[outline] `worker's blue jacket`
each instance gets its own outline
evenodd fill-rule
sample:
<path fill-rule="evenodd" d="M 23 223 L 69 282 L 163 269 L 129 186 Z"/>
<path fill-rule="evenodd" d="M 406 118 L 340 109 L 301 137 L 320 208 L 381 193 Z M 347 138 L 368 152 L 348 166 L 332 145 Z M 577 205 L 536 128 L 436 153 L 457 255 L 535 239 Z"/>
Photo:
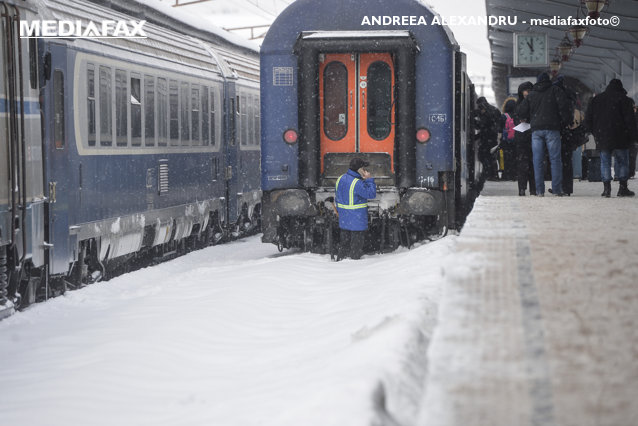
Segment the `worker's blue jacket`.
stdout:
<path fill-rule="evenodd" d="M 341 229 L 353 231 L 363 231 L 368 229 L 368 215 L 367 200 L 376 198 L 376 185 L 373 178 L 363 180 L 360 174 L 350 169 L 337 180 L 335 200 L 337 205 L 339 216 L 339 225 Z"/>

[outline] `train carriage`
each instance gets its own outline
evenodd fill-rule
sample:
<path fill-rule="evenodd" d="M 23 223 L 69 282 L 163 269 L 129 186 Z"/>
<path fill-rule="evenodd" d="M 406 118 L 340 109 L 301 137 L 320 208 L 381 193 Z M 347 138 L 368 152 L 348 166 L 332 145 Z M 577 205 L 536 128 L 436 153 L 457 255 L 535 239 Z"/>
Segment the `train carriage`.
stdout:
<path fill-rule="evenodd" d="M 92 2 L 47 0 L 15 1 L 2 1 L 2 57 L 0 129 L 0 304 L 10 313 L 13 303 L 23 306 L 71 287 L 81 286 L 121 271 L 258 229 L 260 207 L 259 80 L 257 51 L 222 40 L 211 41 L 210 33 L 191 31 L 201 39 L 147 22 L 143 27 L 148 38 L 20 38 L 19 22 L 46 21 L 81 23 L 111 21 L 128 21 L 135 18 L 120 11 L 131 5 L 115 1 L 103 6 Z M 147 9 L 149 21 L 158 14 Z"/>
<path fill-rule="evenodd" d="M 328 0 L 320 3 L 310 0 L 297 0 L 278 17 L 267 34 L 261 49 L 262 148 L 263 240 L 280 246 L 330 251 L 335 221 L 334 184 L 355 155 L 366 159 L 379 188 L 377 198 L 369 203 L 371 232 L 370 248 L 381 250 L 411 243 L 429 234 L 460 227 L 476 193 L 477 171 L 471 121 L 472 104 L 471 85 L 465 69 L 465 56 L 446 27 L 430 24 L 435 16 L 429 8 L 414 0 L 400 0 L 390 3 L 368 0 Z M 383 16 L 399 17 L 385 26 Z M 411 25 L 403 25 L 404 17 L 415 17 Z"/>

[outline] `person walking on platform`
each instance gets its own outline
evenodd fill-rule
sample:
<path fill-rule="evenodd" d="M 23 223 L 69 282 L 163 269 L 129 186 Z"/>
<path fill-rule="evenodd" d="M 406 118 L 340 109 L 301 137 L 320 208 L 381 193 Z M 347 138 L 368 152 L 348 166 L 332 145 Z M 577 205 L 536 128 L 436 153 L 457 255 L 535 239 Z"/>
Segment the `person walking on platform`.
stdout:
<path fill-rule="evenodd" d="M 501 142 L 500 146 L 503 152 L 503 180 L 511 181 L 516 180 L 516 168 L 515 135 L 515 120 L 514 120 L 516 105 L 516 101 L 513 99 L 507 99 L 503 106 L 503 113 L 501 121 L 503 124 Z"/>
<path fill-rule="evenodd" d="M 490 105 L 487 101 L 485 97 L 478 97 L 477 102 L 478 110 L 475 117 L 479 140 L 478 157 L 483 167 L 483 171 L 481 181 L 498 179 L 496 163 L 495 159 L 490 150 L 497 145 L 498 132 L 500 128 L 501 115 L 498 109 Z"/>
<path fill-rule="evenodd" d="M 571 128 L 576 117 L 575 112 L 577 97 L 576 93 L 564 85 L 564 76 L 558 76 L 557 81 L 553 84 L 557 87 L 563 90 L 566 101 L 568 105 L 569 113 L 573 116 L 572 125 L 561 129 L 561 153 L 562 175 L 562 188 L 564 194 L 570 196 L 573 192 L 573 181 L 574 177 L 572 161 L 572 154 L 577 145 L 573 142 L 572 137 L 573 133 Z"/>
<path fill-rule="evenodd" d="M 348 171 L 343 175 L 339 177 L 336 183 L 335 200 L 338 211 L 340 231 L 340 243 L 337 261 L 347 257 L 358 259 L 362 256 L 366 232 L 368 228 L 368 207 L 367 200 L 376 198 L 376 185 L 368 169 L 369 163 L 355 156 L 350 162 Z"/>
<path fill-rule="evenodd" d="M 635 178 L 636 168 L 636 161 L 638 154 L 638 142 L 634 142 L 631 146 L 629 152 L 629 179 Z M 638 123 L 638 107 L 632 99 L 633 105 L 633 109 L 636 120 Z"/>
<path fill-rule="evenodd" d="M 627 93 L 619 79 L 612 79 L 604 91 L 592 99 L 586 113 L 585 121 L 587 129 L 593 133 L 597 146 L 600 151 L 601 163 L 601 172 L 604 189 L 601 196 L 609 198 L 611 194 L 611 158 L 613 154 L 617 165 L 620 185 L 617 196 L 621 197 L 634 196 L 635 192 L 629 191 L 627 182 L 629 174 L 629 147 L 638 140 L 638 130 L 631 100 L 626 94 Z"/>
<path fill-rule="evenodd" d="M 533 159 L 536 190 L 538 196 L 544 196 L 545 189 L 543 163 L 545 148 L 546 146 L 548 151 L 551 165 L 552 193 L 557 196 L 563 196 L 562 181 L 561 144 L 560 131 L 571 124 L 572 118 L 563 90 L 553 85 L 547 73 L 541 73 L 527 98 L 522 101 L 519 111 L 520 118 L 528 121 L 531 126 Z"/>
<path fill-rule="evenodd" d="M 534 178 L 534 171 L 532 159 L 531 130 L 523 132 L 515 131 L 515 138 L 516 157 L 517 171 L 517 176 L 519 192 L 519 196 L 525 196 L 527 186 L 529 185 L 530 195 L 536 195 L 536 190 Z M 522 102 L 527 97 L 533 86 L 531 82 L 527 81 L 519 85 L 518 90 L 518 98 L 516 102 L 516 111 L 514 117 L 515 125 L 519 125 L 522 121 L 519 114 L 519 109 Z"/>

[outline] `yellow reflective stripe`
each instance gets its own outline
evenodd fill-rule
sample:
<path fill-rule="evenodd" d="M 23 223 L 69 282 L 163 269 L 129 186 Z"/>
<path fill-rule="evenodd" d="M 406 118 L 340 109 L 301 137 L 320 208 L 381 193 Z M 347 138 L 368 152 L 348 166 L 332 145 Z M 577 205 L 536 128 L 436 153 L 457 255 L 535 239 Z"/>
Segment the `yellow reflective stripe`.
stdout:
<path fill-rule="evenodd" d="M 360 180 L 356 177 L 352 182 L 350 186 L 349 193 L 349 204 L 345 204 L 337 203 L 337 208 L 350 209 L 359 209 L 368 207 L 368 203 L 358 204 L 353 204 L 354 200 L 354 190 L 356 183 Z M 338 191 L 338 186 L 340 181 L 343 176 L 339 177 L 336 183 L 336 191 Z"/>
<path fill-rule="evenodd" d="M 354 205 L 354 191 L 356 183 L 360 180 L 356 178 L 354 178 L 350 186 L 349 193 L 349 205 L 352 206 Z"/>
<path fill-rule="evenodd" d="M 350 205 L 337 204 L 337 205 L 339 208 L 348 209 L 357 209 L 369 207 L 367 203 L 364 204 Z"/>

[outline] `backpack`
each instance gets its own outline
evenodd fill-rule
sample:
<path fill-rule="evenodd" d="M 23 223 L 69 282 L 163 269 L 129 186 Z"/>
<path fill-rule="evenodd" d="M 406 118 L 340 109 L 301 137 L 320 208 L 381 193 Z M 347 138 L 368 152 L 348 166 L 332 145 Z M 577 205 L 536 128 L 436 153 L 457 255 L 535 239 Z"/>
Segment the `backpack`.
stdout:
<path fill-rule="evenodd" d="M 515 126 L 513 118 L 507 113 L 504 114 L 505 121 L 505 125 L 503 131 L 503 137 L 502 139 L 507 141 L 509 142 L 513 142 L 515 136 L 515 132 L 514 128 Z"/>

